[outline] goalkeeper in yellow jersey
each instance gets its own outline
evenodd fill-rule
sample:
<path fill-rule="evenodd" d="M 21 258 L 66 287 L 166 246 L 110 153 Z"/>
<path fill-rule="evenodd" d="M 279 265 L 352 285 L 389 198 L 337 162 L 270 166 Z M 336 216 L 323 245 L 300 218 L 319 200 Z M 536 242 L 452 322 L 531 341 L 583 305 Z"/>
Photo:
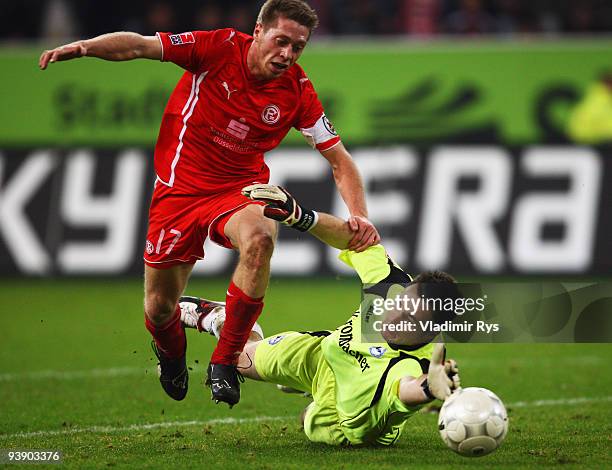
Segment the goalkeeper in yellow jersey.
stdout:
<path fill-rule="evenodd" d="M 392 445 L 399 437 L 406 421 L 425 404 L 436 398 L 443 400 L 459 385 L 458 369 L 454 361 L 444 359 L 444 344 L 431 342 L 437 333 L 397 331 L 392 326 L 408 321 L 414 322 L 431 320 L 438 323 L 449 319 L 448 313 L 423 310 L 411 311 L 391 309 L 384 314 L 382 338 L 378 343 L 364 342 L 362 335 L 362 313 L 360 308 L 342 325 L 334 331 L 297 332 L 287 331 L 265 338 L 259 326 L 255 324 L 250 339 L 240 356 L 238 367 L 245 377 L 275 384 L 312 395 L 313 400 L 302 415 L 305 434 L 311 441 L 337 445 Z M 289 193 L 277 186 L 258 184 L 243 188 L 243 194 L 266 204 L 263 214 L 288 226 L 299 225 L 303 218 L 313 218 L 314 222 L 309 232 L 324 242 L 341 250 L 340 259 L 355 270 L 369 291 L 389 293 L 389 286 L 395 286 L 395 293 L 416 299 L 454 295 L 456 286 L 451 276 L 440 272 L 423 273 L 413 280 L 389 259 L 382 245 L 375 245 L 360 253 L 345 249 L 352 236 L 348 223 L 334 216 L 302 208 Z M 180 301 L 183 325 L 219 336 L 225 317 L 224 304 L 193 297 L 182 297 Z M 212 387 L 225 387 L 224 383 L 211 383 Z"/>

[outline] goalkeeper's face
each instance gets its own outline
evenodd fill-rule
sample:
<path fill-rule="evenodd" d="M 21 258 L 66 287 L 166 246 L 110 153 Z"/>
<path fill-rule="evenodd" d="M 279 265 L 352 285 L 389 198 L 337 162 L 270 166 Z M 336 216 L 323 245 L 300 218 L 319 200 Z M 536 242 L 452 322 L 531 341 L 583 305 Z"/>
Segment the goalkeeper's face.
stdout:
<path fill-rule="evenodd" d="M 400 308 L 388 310 L 384 313 L 383 328 L 381 334 L 387 343 L 405 346 L 414 346 L 431 342 L 438 334 L 430 328 L 423 328 L 424 325 L 431 326 L 428 322 L 434 320 L 433 312 L 424 308 L 423 297 L 421 296 L 418 283 L 412 282 L 396 299 L 395 305 Z"/>

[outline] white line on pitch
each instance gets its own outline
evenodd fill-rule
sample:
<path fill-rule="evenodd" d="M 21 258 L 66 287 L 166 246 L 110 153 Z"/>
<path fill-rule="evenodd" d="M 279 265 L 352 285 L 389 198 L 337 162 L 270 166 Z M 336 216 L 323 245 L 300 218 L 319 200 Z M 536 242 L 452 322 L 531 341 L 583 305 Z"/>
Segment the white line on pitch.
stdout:
<path fill-rule="evenodd" d="M 94 378 L 108 378 L 130 376 L 144 376 L 149 373 L 157 374 L 157 369 L 152 367 L 147 368 L 141 367 L 113 367 L 109 368 L 97 368 L 93 369 L 69 371 L 55 370 L 48 370 L 34 371 L 19 373 L 8 373 L 0 374 L 0 382 L 5 382 L 25 380 L 39 380 L 44 379 L 67 380 Z M 192 371 L 197 371 L 204 370 L 204 366 L 190 366 Z"/>
<path fill-rule="evenodd" d="M 594 398 L 584 397 L 580 397 L 564 399 L 556 399 L 538 400 L 529 402 L 521 401 L 505 405 L 509 408 L 533 407 L 552 406 L 573 405 L 594 402 L 601 402 L 612 401 L 612 396 L 605 396 L 607 397 Z"/>
<path fill-rule="evenodd" d="M 245 424 L 272 421 L 288 421 L 292 419 L 291 417 L 276 416 L 260 416 L 249 418 L 221 418 L 202 421 L 184 421 L 137 424 L 119 427 L 109 426 L 93 426 L 89 427 L 55 430 L 46 430 L 0 435 L 0 439 L 24 438 L 75 434 L 80 433 L 109 433 L 139 431 L 162 428 L 198 426 L 229 424 Z M 505 405 L 510 408 L 553 406 L 565 406 L 596 402 L 612 401 L 612 396 L 607 396 L 603 397 L 580 397 L 561 399 L 538 400 L 529 402 L 521 401 L 512 403 Z"/>
<path fill-rule="evenodd" d="M 51 370 L 45 370 L 20 373 L 10 373 L 0 374 L 0 382 L 27 380 L 52 379 L 69 380 L 74 379 L 104 377 L 102 378 L 113 377 L 143 375 L 145 374 L 146 369 L 133 367 L 113 367 L 111 368 L 104 368 L 84 370 L 69 371 Z"/>
<path fill-rule="evenodd" d="M 8 382 L 24 380 L 41 380 L 46 379 L 65 380 L 69 380 L 93 378 L 107 378 L 131 376 L 143 376 L 148 373 L 157 373 L 156 368 L 131 367 L 112 367 L 110 368 L 100 368 L 70 371 L 54 370 L 45 370 L 16 373 L 6 373 L 0 374 L 0 382 Z M 603 358 L 595 356 L 576 356 L 562 359 L 557 358 L 550 358 L 551 362 L 554 359 L 556 364 L 560 362 L 567 363 L 585 365 L 592 365 L 604 362 Z M 492 363 L 498 364 L 500 360 L 494 359 L 479 358 L 471 359 L 468 358 L 463 361 L 467 367 L 488 365 Z M 519 361 L 514 360 L 509 364 L 527 365 L 527 359 Z M 204 370 L 203 365 L 195 365 L 191 366 L 194 371 Z"/>
<path fill-rule="evenodd" d="M 243 424 L 273 421 L 289 420 L 289 417 L 275 416 L 260 416 L 251 418 L 222 418 L 200 421 L 201 420 L 186 421 L 164 422 L 141 424 L 135 424 L 121 427 L 107 426 L 94 426 L 82 428 L 78 428 L 55 430 L 46 430 L 0 435 L 0 438 L 22 438 L 63 435 L 82 433 L 107 433 L 139 431 L 162 428 L 177 427 L 200 426 L 223 424 Z"/>

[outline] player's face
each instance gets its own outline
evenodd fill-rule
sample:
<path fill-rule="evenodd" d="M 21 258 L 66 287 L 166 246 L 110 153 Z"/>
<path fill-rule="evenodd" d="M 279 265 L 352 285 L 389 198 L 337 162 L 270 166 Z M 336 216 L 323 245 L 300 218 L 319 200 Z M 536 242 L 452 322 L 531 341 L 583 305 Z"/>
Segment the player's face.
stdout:
<path fill-rule="evenodd" d="M 250 65 L 254 75 L 261 79 L 271 79 L 279 77 L 297 61 L 306 45 L 309 38 L 310 32 L 308 28 L 292 20 L 280 16 L 275 23 L 265 28 L 261 24 L 257 24 L 254 33 L 253 61 Z"/>

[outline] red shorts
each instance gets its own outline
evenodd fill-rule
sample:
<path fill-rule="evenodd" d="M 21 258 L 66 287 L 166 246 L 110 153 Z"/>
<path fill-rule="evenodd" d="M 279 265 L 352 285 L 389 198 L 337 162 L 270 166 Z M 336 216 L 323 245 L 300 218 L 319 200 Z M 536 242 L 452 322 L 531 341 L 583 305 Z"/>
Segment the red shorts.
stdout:
<path fill-rule="evenodd" d="M 186 196 L 172 193 L 172 189 L 162 183 L 156 183 L 149 211 L 149 223 L 143 261 L 149 266 L 160 269 L 166 269 L 179 264 L 192 264 L 204 257 L 204 242 L 208 236 L 213 242 L 229 249 L 233 248 L 231 241 L 224 235 L 224 228 L 231 215 L 244 206 L 251 204 L 261 204 L 242 195 L 239 189 L 227 191 L 205 196 Z"/>

